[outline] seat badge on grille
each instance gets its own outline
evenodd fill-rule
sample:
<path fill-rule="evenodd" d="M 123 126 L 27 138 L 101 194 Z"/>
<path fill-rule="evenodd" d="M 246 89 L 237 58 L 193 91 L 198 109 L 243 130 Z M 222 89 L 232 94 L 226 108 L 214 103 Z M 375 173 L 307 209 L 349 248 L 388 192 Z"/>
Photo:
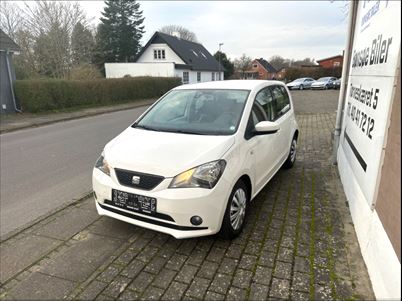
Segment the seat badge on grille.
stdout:
<path fill-rule="evenodd" d="M 138 185 L 140 184 L 140 177 L 138 176 L 133 176 L 131 182 L 133 183 L 131 184 Z"/>

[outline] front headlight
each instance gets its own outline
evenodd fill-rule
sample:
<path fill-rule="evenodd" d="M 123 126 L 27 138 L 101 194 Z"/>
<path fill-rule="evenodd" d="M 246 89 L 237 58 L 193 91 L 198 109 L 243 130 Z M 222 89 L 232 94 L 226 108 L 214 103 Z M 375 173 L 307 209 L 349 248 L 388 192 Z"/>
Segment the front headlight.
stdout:
<path fill-rule="evenodd" d="M 109 176 L 110 176 L 110 168 L 107 161 L 105 160 L 103 152 L 101 156 L 100 156 L 95 164 L 95 168 L 97 168 Z"/>
<path fill-rule="evenodd" d="M 226 165 L 226 161 L 222 160 L 219 160 L 207 163 L 186 171 L 174 177 L 172 181 L 169 186 L 169 188 L 203 188 L 212 189 L 217 183 L 223 173 Z"/>

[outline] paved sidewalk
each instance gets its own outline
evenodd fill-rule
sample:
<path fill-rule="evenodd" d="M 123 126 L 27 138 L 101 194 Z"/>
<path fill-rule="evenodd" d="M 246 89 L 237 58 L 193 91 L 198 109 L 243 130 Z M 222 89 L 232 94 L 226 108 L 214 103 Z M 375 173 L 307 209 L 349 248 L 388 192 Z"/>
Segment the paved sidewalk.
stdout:
<path fill-rule="evenodd" d="M 373 300 L 374 296 L 365 266 L 362 258 L 345 198 L 336 168 L 330 164 L 331 146 L 331 131 L 334 127 L 335 113 L 298 114 L 300 131 L 298 160 L 293 169 L 280 171 L 262 191 L 251 205 L 244 231 L 239 238 L 227 242 L 215 236 L 195 239 L 178 240 L 166 235 L 146 230 L 108 218 L 97 216 L 92 197 L 61 211 L 2 243 L 0 247 L 0 299 L 30 299 L 109 300 L 113 299 L 212 300 L 265 300 L 284 299 L 301 300 L 356 299 Z"/>
<path fill-rule="evenodd" d="M 118 111 L 125 110 L 133 108 L 152 104 L 156 99 L 149 99 L 129 103 L 114 105 L 91 108 L 81 109 L 77 111 L 58 113 L 34 114 L 30 113 L 0 115 L 0 133 L 8 132 L 26 128 L 35 127 L 54 123 L 63 121 L 76 119 L 91 116 Z"/>

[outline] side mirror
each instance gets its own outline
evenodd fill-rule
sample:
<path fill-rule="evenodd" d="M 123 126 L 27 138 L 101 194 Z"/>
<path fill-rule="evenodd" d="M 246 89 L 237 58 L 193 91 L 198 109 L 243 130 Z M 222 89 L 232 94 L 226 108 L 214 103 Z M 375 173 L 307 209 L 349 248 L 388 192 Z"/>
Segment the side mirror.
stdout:
<path fill-rule="evenodd" d="M 255 126 L 254 134 L 256 135 L 273 134 L 279 131 L 280 127 L 279 126 L 276 122 L 266 121 L 262 121 L 258 123 Z"/>

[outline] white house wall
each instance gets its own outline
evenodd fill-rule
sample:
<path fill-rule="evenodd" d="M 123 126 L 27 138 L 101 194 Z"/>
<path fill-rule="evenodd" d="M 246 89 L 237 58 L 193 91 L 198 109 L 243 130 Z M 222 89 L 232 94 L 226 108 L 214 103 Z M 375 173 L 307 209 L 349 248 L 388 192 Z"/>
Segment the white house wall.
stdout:
<path fill-rule="evenodd" d="M 151 44 L 137 60 L 137 63 L 160 63 L 173 62 L 177 64 L 185 64 L 185 63 L 168 45 L 163 43 L 159 43 L 161 44 Z M 164 49 L 165 51 L 165 59 L 154 59 L 154 49 Z"/>
<path fill-rule="evenodd" d="M 106 78 L 119 78 L 129 75 L 133 77 L 138 76 L 168 77 L 172 77 L 175 76 L 174 67 L 174 63 L 170 62 L 165 62 L 156 64 L 154 63 L 105 63 L 105 68 Z"/>
<path fill-rule="evenodd" d="M 183 72 L 189 72 L 189 84 L 192 84 L 197 83 L 197 71 L 182 69 L 175 69 L 175 76 L 178 77 L 183 78 Z M 212 73 L 215 73 L 215 82 L 218 78 L 218 72 L 206 71 L 200 71 L 201 73 L 201 81 L 199 82 L 207 82 L 212 81 Z M 224 78 L 224 72 L 221 72 L 221 77 L 223 81 Z"/>

